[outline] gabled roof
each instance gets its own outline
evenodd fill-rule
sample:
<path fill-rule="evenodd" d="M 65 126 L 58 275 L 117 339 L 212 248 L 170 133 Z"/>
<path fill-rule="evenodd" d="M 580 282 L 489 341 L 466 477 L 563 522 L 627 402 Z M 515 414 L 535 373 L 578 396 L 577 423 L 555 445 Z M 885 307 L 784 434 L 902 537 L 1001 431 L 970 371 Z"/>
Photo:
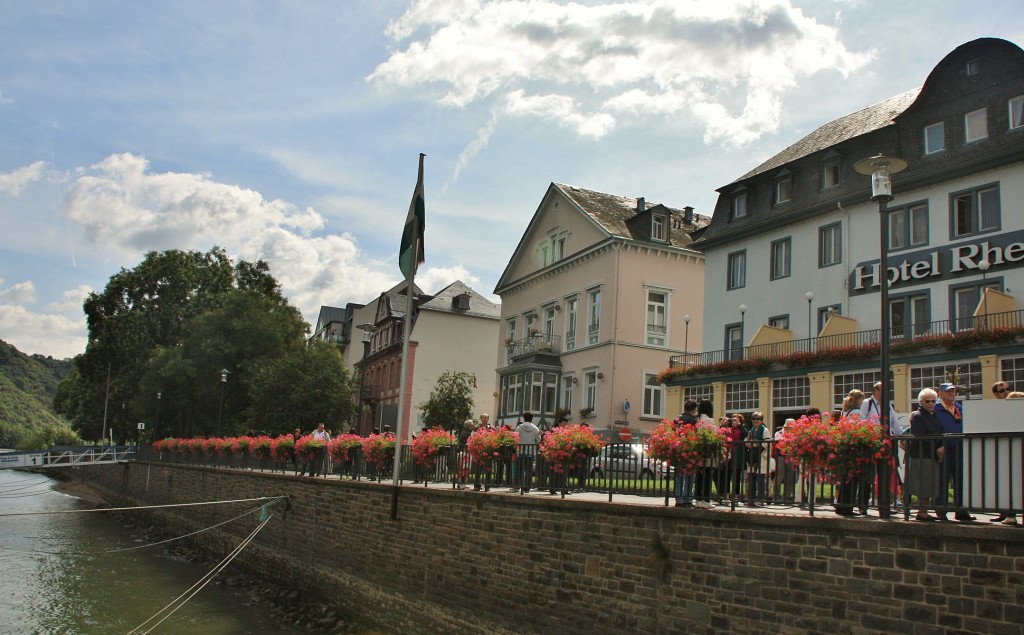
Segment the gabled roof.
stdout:
<path fill-rule="evenodd" d="M 492 302 L 461 281 L 455 281 L 431 297 L 424 296 L 419 306 L 420 310 L 424 310 L 444 312 L 455 314 L 462 314 L 491 319 L 499 319 L 501 311 L 500 305 Z M 455 309 L 452 302 L 455 297 L 466 293 L 469 297 L 469 309 Z"/>
<path fill-rule="evenodd" d="M 919 87 L 887 99 L 823 125 L 730 184 L 733 185 L 755 176 L 781 167 L 796 160 L 826 149 L 851 138 L 865 134 L 892 124 L 895 118 L 913 104 L 921 91 Z M 718 190 L 728 190 L 730 186 Z"/>
<path fill-rule="evenodd" d="M 552 183 L 553 187 L 557 188 L 564 196 L 574 203 L 579 211 L 588 216 L 610 236 L 631 239 L 636 238 L 626 222 L 637 215 L 639 199 L 604 193 L 559 183 Z M 688 247 L 692 242 L 691 233 L 707 225 L 711 218 L 694 213 L 692 222 L 688 224 L 681 222 L 684 212 L 664 205 L 645 201 L 644 205 L 648 211 L 658 207 L 670 214 L 673 221 L 670 226 L 669 244 L 678 247 Z"/>
<path fill-rule="evenodd" d="M 318 317 L 316 328 L 323 328 L 332 323 L 344 323 L 347 319 L 347 313 L 345 309 L 331 306 L 322 305 Z"/>
<path fill-rule="evenodd" d="M 694 240 L 694 235 L 703 231 L 710 222 L 710 217 L 694 214 L 690 223 L 684 222 L 684 212 L 656 203 L 644 203 L 648 214 L 655 208 L 667 212 L 671 218 L 669 223 L 670 233 L 668 242 L 655 242 L 633 233 L 628 222 L 637 215 L 638 203 L 641 199 L 614 195 L 581 188 L 566 184 L 551 182 L 497 283 L 495 292 L 510 282 L 507 278 L 522 253 L 524 242 L 537 224 L 549 200 L 554 196 L 560 196 L 568 201 L 576 211 L 586 218 L 608 239 L 616 238 L 688 249 Z M 574 253 L 582 250 L 576 249 Z"/>

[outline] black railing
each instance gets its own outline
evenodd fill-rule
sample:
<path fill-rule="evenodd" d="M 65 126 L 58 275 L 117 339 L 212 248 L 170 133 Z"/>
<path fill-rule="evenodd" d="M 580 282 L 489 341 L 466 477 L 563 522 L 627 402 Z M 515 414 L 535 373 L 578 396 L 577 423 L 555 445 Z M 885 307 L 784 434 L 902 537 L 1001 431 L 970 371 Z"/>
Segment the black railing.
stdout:
<path fill-rule="evenodd" d="M 675 476 L 673 468 L 648 456 L 645 445 L 620 443 L 606 445 L 598 456 L 590 458 L 585 465 L 567 472 L 557 470 L 537 454 L 537 445 L 511 447 L 503 456 L 486 464 L 473 462 L 465 449 L 453 448 L 441 455 L 431 467 L 415 463 L 410 446 L 401 447 L 400 479 L 402 483 L 444 484 L 454 488 L 536 490 L 562 494 L 580 491 L 606 493 L 610 502 L 616 494 L 664 498 L 667 505 L 674 496 Z M 892 507 L 885 513 L 909 516 L 921 504 L 918 496 L 911 496 L 915 460 L 927 462 L 946 476 L 943 499 L 940 494 L 926 507 L 955 515 L 978 513 L 1020 514 L 1024 508 L 1024 432 L 898 437 L 898 464 L 890 484 Z M 845 500 L 841 483 L 821 483 L 777 454 L 774 439 L 742 442 L 720 456 L 710 457 L 696 473 L 692 500 L 711 505 L 801 507 L 810 514 L 839 505 L 878 512 L 873 468 L 867 469 L 853 500 Z M 310 466 L 302 462 L 257 461 L 248 456 L 240 457 L 217 454 L 155 454 L 150 445 L 140 448 L 139 458 L 223 467 L 310 474 Z M 356 480 L 390 482 L 393 478 L 393 462 L 371 463 L 356 448 L 345 462 L 332 462 L 328 457 L 319 472 Z M 945 448 L 943 458 L 925 458 L 940 446 Z"/>
<path fill-rule="evenodd" d="M 547 352 L 555 354 L 561 353 L 561 337 L 557 335 L 550 335 L 542 333 L 506 343 L 507 358 L 511 360 L 522 356 L 539 352 Z"/>
<path fill-rule="evenodd" d="M 843 347 L 859 347 L 881 343 L 880 328 L 840 334 L 698 353 L 684 353 L 670 357 L 670 368 L 681 368 L 710 365 L 726 361 L 754 359 L 779 358 L 801 353 L 811 353 Z M 940 339 L 945 336 L 968 333 L 981 333 L 998 329 L 1017 328 L 1024 326 L 1024 309 L 1014 311 L 988 314 L 971 317 L 903 325 L 892 325 L 890 343 L 895 344 L 916 341 L 926 342 L 930 338 Z"/>

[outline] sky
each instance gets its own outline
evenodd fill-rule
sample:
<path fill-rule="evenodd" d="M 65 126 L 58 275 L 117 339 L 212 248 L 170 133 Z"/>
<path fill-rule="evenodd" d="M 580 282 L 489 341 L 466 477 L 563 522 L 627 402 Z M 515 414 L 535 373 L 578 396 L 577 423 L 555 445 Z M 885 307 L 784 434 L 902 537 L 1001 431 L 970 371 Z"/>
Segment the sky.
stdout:
<path fill-rule="evenodd" d="M 1024 45 L 1024 15 L 1012 0 L 885 2 L 862 0 L 578 0 L 422 0 L 266 1 L 0 0 L 0 338 L 24 352 L 66 358 L 84 352 L 88 337 L 81 302 L 122 268 L 131 269 L 151 250 L 224 248 L 233 259 L 266 260 L 289 300 L 313 324 L 321 306 L 368 302 L 400 280 L 397 248 L 415 184 L 419 152 L 425 153 L 426 259 L 415 280 L 429 294 L 458 279 L 495 301 L 494 287 L 551 181 L 711 214 L 719 189 L 828 121 L 923 84 L 930 70 L 956 46 L 979 37 L 998 37 Z"/>

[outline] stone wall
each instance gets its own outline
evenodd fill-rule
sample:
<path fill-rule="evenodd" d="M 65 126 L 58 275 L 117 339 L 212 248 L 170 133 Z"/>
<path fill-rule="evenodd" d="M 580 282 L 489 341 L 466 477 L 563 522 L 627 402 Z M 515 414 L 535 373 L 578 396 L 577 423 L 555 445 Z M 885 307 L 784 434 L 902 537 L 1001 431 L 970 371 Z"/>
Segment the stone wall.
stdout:
<path fill-rule="evenodd" d="M 271 505 L 272 520 L 236 561 L 250 570 L 279 579 L 305 593 L 317 593 L 348 613 L 366 616 L 400 633 L 650 633 L 938 633 L 943 632 L 1024 633 L 1024 531 L 982 523 L 976 526 L 837 518 L 826 512 L 814 518 L 502 495 L 402 486 L 397 503 L 398 521 L 391 520 L 392 487 L 375 483 L 312 479 L 237 470 L 141 462 L 79 469 L 82 480 L 105 493 L 112 503 L 159 504 L 285 495 L 289 503 Z M 194 530 L 237 516 L 246 504 L 170 508 L 157 513 L 171 530 Z M 257 525 L 256 514 L 200 536 L 203 548 L 225 555 Z"/>

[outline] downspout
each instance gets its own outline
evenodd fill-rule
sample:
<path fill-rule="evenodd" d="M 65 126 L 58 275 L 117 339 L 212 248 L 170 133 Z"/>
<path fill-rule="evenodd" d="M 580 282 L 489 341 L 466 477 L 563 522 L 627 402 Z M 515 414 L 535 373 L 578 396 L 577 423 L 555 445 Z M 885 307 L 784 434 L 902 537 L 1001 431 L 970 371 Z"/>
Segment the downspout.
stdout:
<path fill-rule="evenodd" d="M 616 243 L 614 248 L 616 253 L 615 258 L 615 285 L 614 287 L 615 299 L 612 305 L 612 321 L 613 329 L 611 362 L 612 366 L 610 374 L 610 383 L 609 394 L 610 408 L 609 413 L 611 417 L 607 425 L 609 432 L 614 431 L 614 420 L 615 415 L 614 411 L 615 405 L 614 401 L 616 374 L 616 356 L 618 344 L 618 331 L 617 308 L 620 300 L 618 296 L 621 289 L 620 283 L 621 269 L 621 249 L 625 246 L 621 243 Z"/>

